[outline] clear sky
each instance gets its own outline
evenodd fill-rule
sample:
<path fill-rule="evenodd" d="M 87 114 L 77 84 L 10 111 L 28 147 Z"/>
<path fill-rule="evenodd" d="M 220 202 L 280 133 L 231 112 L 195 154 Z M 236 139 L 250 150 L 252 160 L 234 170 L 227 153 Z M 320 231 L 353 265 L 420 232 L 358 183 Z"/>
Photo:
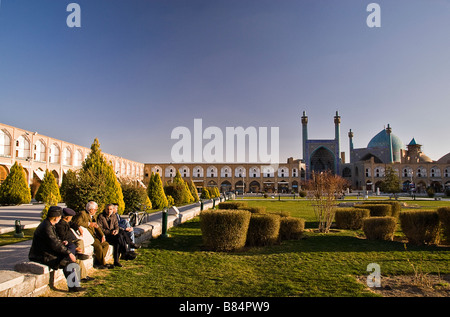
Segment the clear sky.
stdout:
<path fill-rule="evenodd" d="M 450 105 L 450 0 L 398 0 L 374 1 L 351 0 L 142 0 L 0 0 L 0 122 L 88 147 L 97 136 L 103 151 L 145 163 L 171 161 L 171 148 L 177 141 L 171 139 L 171 131 L 180 125 L 193 129 L 194 118 L 202 118 L 204 127 L 216 126 L 224 130 L 228 126 L 280 127 L 280 161 L 284 162 L 288 157 L 302 158 L 301 116 L 304 109 L 309 117 L 309 138 L 330 139 L 334 137 L 333 117 L 337 109 L 341 116 L 341 147 L 348 159 L 348 130 L 354 131 L 354 148 L 366 147 L 371 138 L 390 123 L 394 133 L 406 144 L 414 137 L 427 155 L 436 160 L 450 151 L 449 133 Z M 68 28 L 66 7 L 72 1 L 81 6 L 81 28 Z M 366 6 L 373 1 L 381 7 L 381 28 L 368 28 Z"/>

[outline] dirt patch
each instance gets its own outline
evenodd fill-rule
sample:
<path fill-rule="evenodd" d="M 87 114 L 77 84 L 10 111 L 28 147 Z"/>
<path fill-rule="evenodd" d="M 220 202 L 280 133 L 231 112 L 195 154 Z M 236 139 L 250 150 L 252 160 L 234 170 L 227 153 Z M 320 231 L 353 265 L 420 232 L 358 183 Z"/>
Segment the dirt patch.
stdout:
<path fill-rule="evenodd" d="M 384 297 L 450 297 L 450 275 L 429 275 L 418 277 L 411 275 L 399 275 L 397 276 L 381 276 L 381 287 L 377 287 L 369 288 L 371 291 Z M 366 285 L 367 276 L 358 277 L 358 281 Z"/>

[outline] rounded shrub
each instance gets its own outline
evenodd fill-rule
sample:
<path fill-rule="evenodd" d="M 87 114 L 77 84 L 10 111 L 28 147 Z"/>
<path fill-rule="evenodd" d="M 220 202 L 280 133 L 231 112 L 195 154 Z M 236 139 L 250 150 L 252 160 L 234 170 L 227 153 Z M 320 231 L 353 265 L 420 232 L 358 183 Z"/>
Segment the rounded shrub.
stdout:
<path fill-rule="evenodd" d="M 235 201 L 225 201 L 218 204 L 219 209 L 230 209 L 235 210 L 248 208 L 247 202 Z"/>
<path fill-rule="evenodd" d="M 279 239 L 282 240 L 291 240 L 300 239 L 303 235 L 304 230 L 305 226 L 305 220 L 301 218 L 293 217 L 281 217 L 280 220 L 280 224 Z"/>
<path fill-rule="evenodd" d="M 354 207 L 357 208 L 369 209 L 370 211 L 370 217 L 379 217 L 392 216 L 392 209 L 391 205 L 387 204 L 363 204 L 359 205 L 355 204 Z"/>
<path fill-rule="evenodd" d="M 410 243 L 419 245 L 424 244 L 437 244 L 439 241 L 439 216 L 437 211 L 433 210 L 416 210 L 414 211 L 409 211 L 401 212 L 399 215 L 400 222 L 402 231 L 405 235 Z"/>
<path fill-rule="evenodd" d="M 369 240 L 393 240 L 395 229 L 396 231 L 397 222 L 396 218 L 387 216 L 385 217 L 371 217 L 363 219 L 363 228 L 365 236 Z"/>
<path fill-rule="evenodd" d="M 253 214 L 264 214 L 266 211 L 266 207 L 258 206 L 252 207 L 246 206 L 245 206 L 237 208 L 240 210 L 246 210 L 252 213 Z"/>
<path fill-rule="evenodd" d="M 391 206 L 391 214 L 390 216 L 397 218 L 398 218 L 399 214 L 401 210 L 401 204 L 397 201 L 392 201 L 388 200 L 390 201 L 368 201 L 363 203 L 363 205 L 366 204 L 372 204 L 370 205 L 381 204 L 386 205 L 386 204 Z"/>
<path fill-rule="evenodd" d="M 442 229 L 443 229 L 444 237 L 448 240 L 450 241 L 450 207 L 441 207 L 437 209 L 438 214 Z"/>
<path fill-rule="evenodd" d="M 215 251 L 231 251 L 243 248 L 245 245 L 250 221 L 251 213 L 244 210 L 227 210 L 220 209 L 216 210 L 212 210 L 202 211 L 200 215 L 200 222 L 203 241 L 204 244 L 207 249 Z"/>
<path fill-rule="evenodd" d="M 337 228 L 355 230 L 362 229 L 363 225 L 363 219 L 370 216 L 370 210 L 361 208 L 337 208 L 335 214 L 335 220 Z"/>
<path fill-rule="evenodd" d="M 280 216 L 271 214 L 257 214 L 255 213 L 251 215 L 247 236 L 247 246 L 260 246 L 273 245 L 278 241 L 280 229 Z"/>

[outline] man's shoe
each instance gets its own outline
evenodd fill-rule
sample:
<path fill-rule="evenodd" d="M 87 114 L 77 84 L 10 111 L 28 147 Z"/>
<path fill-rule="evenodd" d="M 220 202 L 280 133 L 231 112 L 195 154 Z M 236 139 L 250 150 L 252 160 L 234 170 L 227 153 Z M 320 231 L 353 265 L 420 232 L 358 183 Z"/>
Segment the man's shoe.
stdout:
<path fill-rule="evenodd" d="M 101 269 L 99 270 L 105 269 L 108 267 L 104 265 L 94 265 L 95 270 L 96 269 Z"/>
<path fill-rule="evenodd" d="M 114 265 L 115 266 L 119 267 L 123 267 L 123 265 L 119 262 L 115 262 Z"/>
<path fill-rule="evenodd" d="M 88 276 L 84 277 L 86 278 L 81 279 L 82 282 L 88 282 L 94 280 L 95 280 L 95 278 Z"/>
<path fill-rule="evenodd" d="M 69 292 L 79 292 L 87 290 L 85 289 L 87 288 L 79 287 L 69 287 Z"/>

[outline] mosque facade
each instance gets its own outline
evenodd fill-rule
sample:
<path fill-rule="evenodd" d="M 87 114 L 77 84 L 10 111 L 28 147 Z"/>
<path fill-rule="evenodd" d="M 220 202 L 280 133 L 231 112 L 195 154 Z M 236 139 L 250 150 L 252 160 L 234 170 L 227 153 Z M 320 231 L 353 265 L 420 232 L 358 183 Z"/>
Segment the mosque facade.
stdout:
<path fill-rule="evenodd" d="M 401 139 L 392 132 L 392 128 L 389 124 L 372 138 L 366 148 L 354 148 L 353 143 L 354 132 L 348 131 L 349 145 L 349 162 L 345 161 L 345 153 L 340 151 L 340 117 L 337 111 L 334 118 L 335 128 L 335 135 L 333 139 L 325 140 L 312 140 L 308 138 L 308 118 L 303 111 L 302 121 L 303 155 L 303 161 L 305 165 L 305 179 L 309 178 L 312 172 L 319 172 L 328 170 L 346 179 L 354 190 L 376 192 L 384 178 L 387 167 L 391 166 L 400 178 L 402 190 L 408 192 L 424 193 L 429 186 L 438 193 L 450 188 L 450 153 L 435 161 L 426 155 L 422 150 L 422 146 L 414 138 L 405 146 Z"/>
<path fill-rule="evenodd" d="M 337 111 L 334 117 L 335 133 L 332 139 L 310 139 L 308 133 L 308 117 L 304 111 L 301 118 L 303 155 L 302 159 L 288 158 L 285 163 L 272 164 L 242 163 L 143 163 L 130 160 L 110 154 L 104 153 L 107 160 L 111 162 L 118 177 L 125 177 L 139 180 L 143 186 L 148 183 L 151 173 L 159 173 L 164 184 L 171 181 L 178 171 L 184 179 L 193 181 L 198 190 L 206 186 L 218 187 L 221 192 L 232 191 L 251 193 L 297 193 L 314 172 L 329 171 L 346 179 L 350 185 L 352 190 L 376 192 L 384 178 L 387 167 L 391 166 L 397 173 L 400 178 L 403 191 L 425 192 L 430 186 L 438 193 L 450 188 L 450 153 L 435 161 L 422 152 L 422 146 L 414 138 L 406 145 L 392 132 L 392 128 L 389 124 L 374 136 L 365 148 L 354 148 L 353 143 L 354 133 L 350 130 L 348 134 L 349 142 L 348 161 L 341 147 L 341 117 Z M 68 169 L 76 170 L 81 168 L 81 164 L 90 151 L 89 148 L 0 123 L 0 183 L 6 178 L 12 165 L 17 161 L 22 164 L 29 184 L 42 180 L 46 168 L 53 173 L 60 185 L 64 174 Z"/>

